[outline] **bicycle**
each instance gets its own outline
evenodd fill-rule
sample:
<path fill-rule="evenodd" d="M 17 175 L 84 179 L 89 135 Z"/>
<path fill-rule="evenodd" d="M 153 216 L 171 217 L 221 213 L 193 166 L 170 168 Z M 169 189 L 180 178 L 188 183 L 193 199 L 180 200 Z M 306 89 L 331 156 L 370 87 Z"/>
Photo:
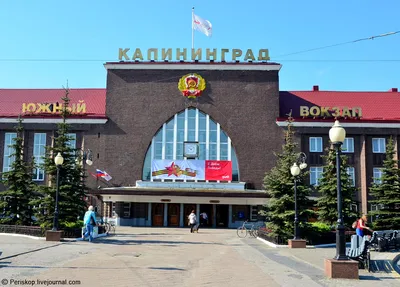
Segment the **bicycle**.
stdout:
<path fill-rule="evenodd" d="M 247 220 L 243 222 L 242 226 L 238 227 L 237 232 L 238 237 L 243 238 L 244 238 L 247 236 L 247 232 L 248 233 L 252 236 L 256 238 L 258 235 L 258 228 L 255 228 L 254 224 L 252 224 L 250 229 L 247 229 L 245 225 L 248 223 L 248 220 Z"/>
<path fill-rule="evenodd" d="M 101 220 L 101 225 L 104 227 L 105 231 L 106 234 L 110 234 L 111 231 L 114 235 L 115 234 L 116 226 L 115 227 L 115 222 L 113 220 L 109 222 Z"/>

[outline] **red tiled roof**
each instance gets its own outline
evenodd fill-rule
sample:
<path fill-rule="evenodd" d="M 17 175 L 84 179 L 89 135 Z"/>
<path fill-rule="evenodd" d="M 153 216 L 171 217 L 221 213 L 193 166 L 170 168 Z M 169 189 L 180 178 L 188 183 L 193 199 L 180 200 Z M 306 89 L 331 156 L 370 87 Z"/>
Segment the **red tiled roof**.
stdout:
<path fill-rule="evenodd" d="M 42 104 L 47 103 L 62 103 L 61 98 L 65 96 L 65 89 L 0 89 L 0 117 L 16 117 L 23 112 L 22 111 L 23 103 L 38 103 Z M 73 116 L 96 118 L 105 118 L 106 102 L 106 89 L 70 89 L 69 97 L 70 99 L 70 105 L 74 104 L 77 105 L 79 101 L 84 101 L 86 104 L 86 113 Z M 37 114 L 32 114 L 32 116 L 44 116 Z M 49 114 L 48 116 L 54 116 L 56 115 Z"/>
<path fill-rule="evenodd" d="M 350 109 L 354 107 L 361 107 L 362 113 L 361 121 L 400 121 L 400 114 L 399 110 L 400 104 L 400 92 L 390 90 L 386 92 L 361 92 L 339 91 L 280 91 L 280 117 L 285 118 L 288 113 L 292 110 L 292 116 L 296 118 L 300 118 L 300 106 L 308 106 L 331 107 L 341 107 L 339 108 L 347 107 Z"/>

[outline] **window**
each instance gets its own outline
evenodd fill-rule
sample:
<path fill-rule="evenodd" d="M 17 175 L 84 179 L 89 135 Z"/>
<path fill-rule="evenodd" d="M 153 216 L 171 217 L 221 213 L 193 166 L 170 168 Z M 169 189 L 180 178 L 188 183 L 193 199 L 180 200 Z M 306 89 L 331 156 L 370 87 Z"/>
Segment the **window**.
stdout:
<path fill-rule="evenodd" d="M 355 186 L 355 171 L 354 167 L 348 167 L 347 169 L 347 173 L 349 176 L 351 180 L 352 184 L 352 186 Z"/>
<path fill-rule="evenodd" d="M 343 153 L 354 153 L 354 138 L 345 138 L 344 142 L 343 143 L 342 149 Z"/>
<path fill-rule="evenodd" d="M 380 168 L 373 168 L 373 182 L 376 184 L 380 184 L 382 183 L 381 179 L 383 174 L 383 170 Z"/>
<path fill-rule="evenodd" d="M 46 133 L 35 133 L 34 136 L 34 147 L 33 154 L 35 162 L 35 168 L 33 172 L 33 180 L 39 181 L 43 181 L 44 179 L 44 170 L 42 166 L 44 163 L 45 152 L 46 140 Z"/>
<path fill-rule="evenodd" d="M 310 137 L 309 140 L 309 148 L 310 152 L 322 152 L 322 137 Z"/>
<path fill-rule="evenodd" d="M 250 221 L 257 221 L 258 217 L 258 206 L 250 206 Z"/>
<path fill-rule="evenodd" d="M 386 151 L 386 147 L 385 138 L 373 138 L 372 141 L 373 153 L 385 153 Z"/>
<path fill-rule="evenodd" d="M 130 218 L 131 214 L 131 203 L 129 202 L 124 202 L 123 205 L 123 216 L 121 217 L 126 218 Z"/>
<path fill-rule="evenodd" d="M 310 185 L 318 186 L 319 184 L 319 180 L 322 176 L 323 171 L 323 167 L 310 167 Z"/>
<path fill-rule="evenodd" d="M 76 147 L 76 134 L 74 133 L 69 133 L 65 135 L 70 139 L 67 141 L 67 145 L 73 149 L 77 148 Z"/>
<path fill-rule="evenodd" d="M 356 212 L 358 212 L 358 204 L 352 203 L 350 205 L 350 210 Z"/>
<path fill-rule="evenodd" d="M 5 133 L 4 151 L 3 162 L 3 173 L 11 170 L 11 166 L 15 159 L 15 156 L 11 156 L 13 155 L 15 151 L 13 147 L 9 146 L 14 144 L 14 140 L 17 136 L 17 134 L 15 133 Z"/>
<path fill-rule="evenodd" d="M 111 212 L 112 217 L 117 217 L 116 208 L 116 204 L 117 203 L 113 202 L 112 201 Z"/>
<path fill-rule="evenodd" d="M 384 205 L 382 204 L 371 204 L 371 211 L 376 211 L 380 210 L 384 208 Z M 371 222 L 372 222 L 378 218 L 378 215 L 374 215 L 376 216 L 371 216 L 370 218 Z"/>
<path fill-rule="evenodd" d="M 151 144 L 146 154 L 142 175 L 142 180 L 151 180 L 151 163 L 153 159 L 170 159 L 174 160 L 183 159 L 183 142 L 188 141 L 195 141 L 199 143 L 199 147 L 198 160 L 227 160 L 232 161 L 232 181 L 239 181 L 239 173 L 236 153 L 230 139 L 218 123 L 211 119 L 210 116 L 195 108 L 189 108 L 173 116 L 170 120 L 166 122 L 154 136 Z"/>

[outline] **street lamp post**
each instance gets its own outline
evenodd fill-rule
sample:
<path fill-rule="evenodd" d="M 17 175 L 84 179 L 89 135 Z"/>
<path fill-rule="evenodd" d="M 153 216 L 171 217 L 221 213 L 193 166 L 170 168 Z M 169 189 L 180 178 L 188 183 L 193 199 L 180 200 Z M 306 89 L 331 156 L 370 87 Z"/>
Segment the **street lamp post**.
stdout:
<path fill-rule="evenodd" d="M 306 162 L 305 164 L 306 159 L 306 155 L 305 154 L 301 152 L 299 154 L 297 159 L 290 169 L 291 173 L 294 178 L 294 198 L 295 208 L 294 229 L 294 240 L 299 240 L 299 231 L 298 227 L 299 223 L 298 215 L 297 196 L 297 187 L 298 175 L 300 174 L 301 170 L 305 169 L 307 166 Z"/>
<path fill-rule="evenodd" d="M 55 208 L 53 222 L 53 226 L 52 231 L 57 231 L 58 225 L 58 213 L 59 215 L 58 209 L 59 191 L 59 177 L 60 167 L 62 166 L 64 159 L 61 154 L 60 151 L 55 158 L 54 161 L 56 165 L 57 170 L 56 181 L 56 191 Z"/>
<path fill-rule="evenodd" d="M 82 167 L 83 169 L 83 173 L 85 173 L 85 166 L 86 164 L 90 166 L 93 164 L 92 152 L 89 148 L 87 151 L 83 151 L 83 157 L 82 155 L 83 163 Z"/>
<path fill-rule="evenodd" d="M 350 260 L 346 254 L 345 250 L 346 246 L 345 239 L 345 228 L 343 222 L 342 205 L 341 182 L 341 171 L 340 173 L 341 160 L 340 156 L 341 152 L 341 145 L 343 144 L 346 134 L 345 129 L 340 125 L 339 121 L 336 120 L 329 132 L 329 138 L 336 150 L 336 163 L 337 185 L 337 200 L 338 218 L 337 222 L 336 243 L 336 253 L 335 260 Z"/>

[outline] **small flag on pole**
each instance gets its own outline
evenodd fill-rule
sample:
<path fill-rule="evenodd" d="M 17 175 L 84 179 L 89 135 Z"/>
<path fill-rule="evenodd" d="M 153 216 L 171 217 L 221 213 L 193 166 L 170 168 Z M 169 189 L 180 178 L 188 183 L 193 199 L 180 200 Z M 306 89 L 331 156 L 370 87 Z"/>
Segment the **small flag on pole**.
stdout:
<path fill-rule="evenodd" d="M 104 176 L 104 172 L 98 169 L 96 169 L 96 176 L 99 177 L 103 177 Z"/>
<path fill-rule="evenodd" d="M 206 36 L 211 37 L 212 33 L 212 25 L 209 21 L 202 18 L 194 14 L 193 15 L 193 29 L 201 32 L 206 35 Z"/>
<path fill-rule="evenodd" d="M 101 177 L 103 178 L 107 181 L 110 181 L 112 178 L 108 173 L 104 171 L 104 176 Z"/>
<path fill-rule="evenodd" d="M 96 170 L 96 176 L 99 177 L 100 177 L 106 180 L 106 181 L 110 181 L 112 178 L 107 172 L 97 169 Z"/>

